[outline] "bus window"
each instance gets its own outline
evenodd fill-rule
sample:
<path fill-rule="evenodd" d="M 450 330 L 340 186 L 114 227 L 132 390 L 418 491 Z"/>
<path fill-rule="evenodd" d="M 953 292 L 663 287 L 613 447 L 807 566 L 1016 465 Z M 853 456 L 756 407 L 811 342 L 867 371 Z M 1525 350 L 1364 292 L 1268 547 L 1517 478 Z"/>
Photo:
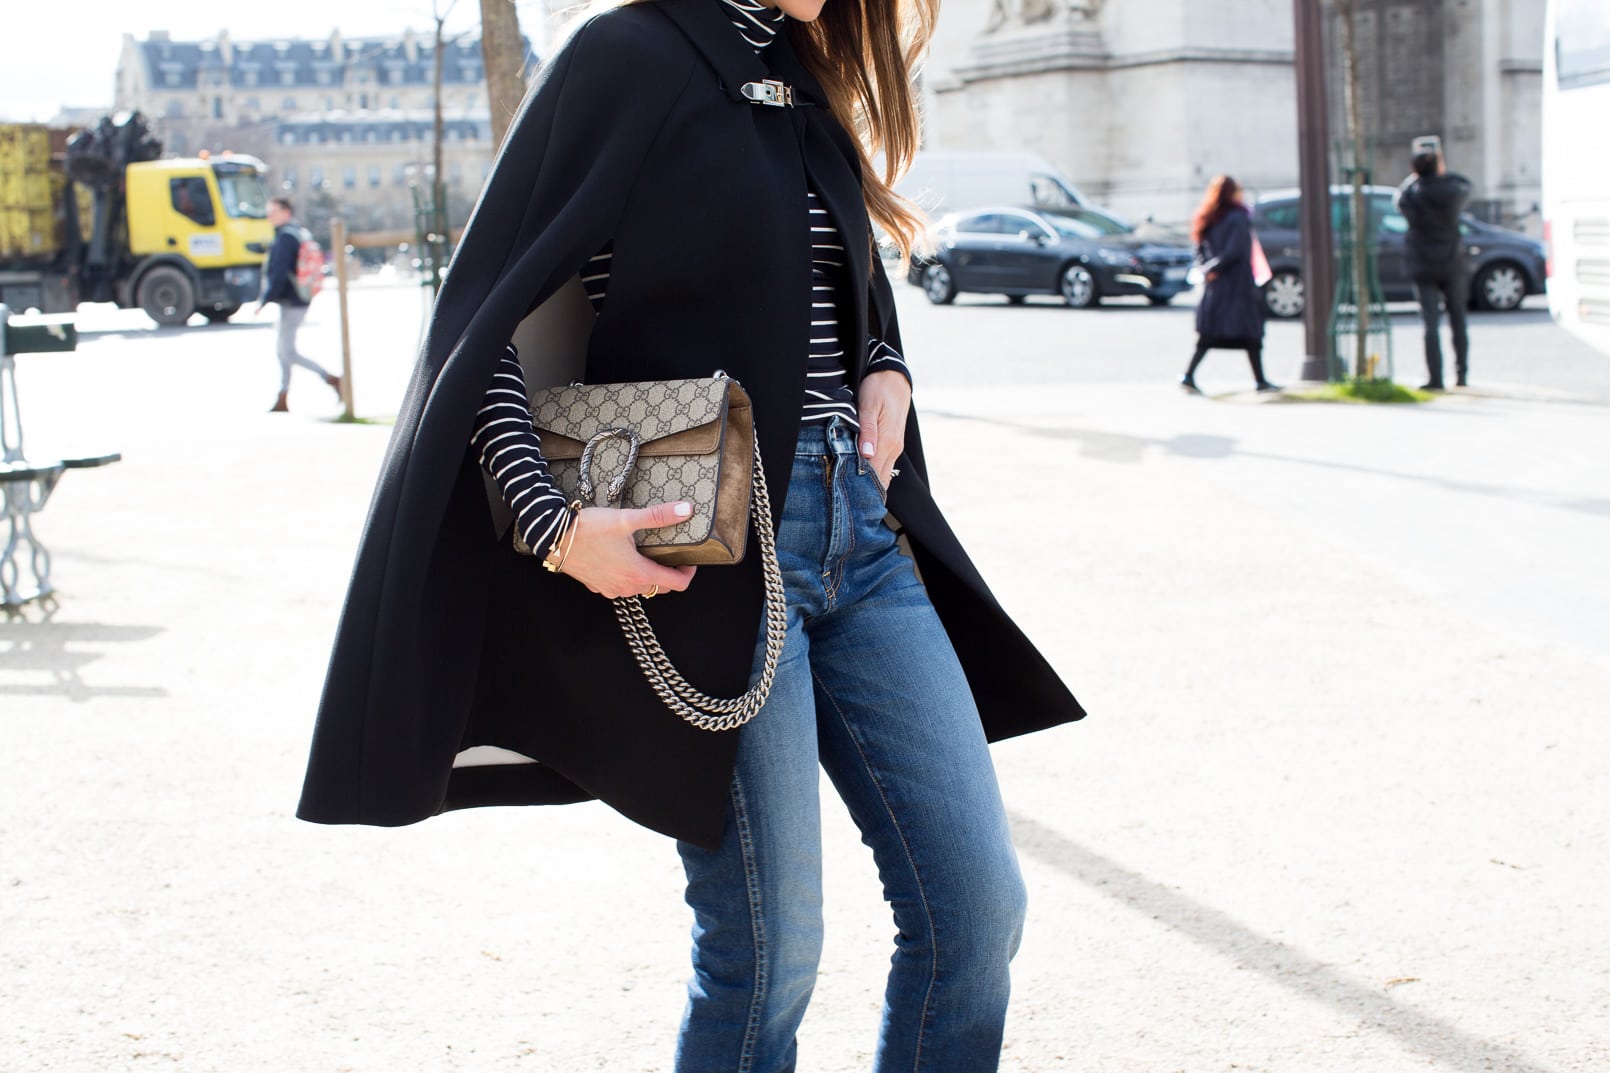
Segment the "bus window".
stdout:
<path fill-rule="evenodd" d="M 1610 19 L 1606 18 L 1603 0 L 1560 0 L 1555 13 L 1555 32 L 1554 45 L 1558 88 L 1569 89 L 1610 82 Z"/>

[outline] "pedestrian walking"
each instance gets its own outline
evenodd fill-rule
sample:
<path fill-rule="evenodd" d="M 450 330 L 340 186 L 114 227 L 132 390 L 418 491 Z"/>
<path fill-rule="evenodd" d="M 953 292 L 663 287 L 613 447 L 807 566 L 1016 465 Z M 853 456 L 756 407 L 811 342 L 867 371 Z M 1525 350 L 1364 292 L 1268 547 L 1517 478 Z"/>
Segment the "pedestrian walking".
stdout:
<path fill-rule="evenodd" d="M 1427 377 L 1424 390 L 1444 391 L 1443 358 L 1440 339 L 1440 308 L 1446 306 L 1455 357 L 1456 386 L 1467 387 L 1469 355 L 1466 304 L 1469 291 L 1464 240 L 1459 219 L 1473 187 L 1470 179 L 1447 170 L 1439 136 L 1428 136 L 1415 139 L 1411 173 L 1399 187 L 1394 200 L 1409 226 L 1405 239 L 1406 266 L 1414 283 L 1421 309 Z"/>
<path fill-rule="evenodd" d="M 920 54 L 938 9 L 931 0 L 652 0 L 612 6 L 583 23 L 547 63 L 506 140 L 443 283 L 379 479 L 333 650 L 298 815 L 314 822 L 400 825 L 455 807 L 603 800 L 630 819 L 677 839 L 693 918 L 693 965 L 674 1068 L 778 1073 L 795 1068 L 797 1031 L 817 975 L 823 939 L 819 772 L 824 768 L 872 850 L 898 928 L 877 1045 L 876 1070 L 983 1073 L 996 1069 L 1026 897 L 986 742 L 1082 718 L 1081 706 L 996 602 L 931 496 L 889 282 L 870 235 L 874 221 L 907 253 L 921 222 L 890 184 L 915 151 L 919 130 L 908 57 Z M 764 554 L 723 566 L 665 566 L 640 554 L 634 534 L 677 524 L 691 505 L 678 499 L 631 510 L 583 505 L 558 485 L 532 421 L 531 390 L 570 378 L 510 344 L 524 317 L 581 279 L 593 306 L 582 381 L 594 385 L 728 374 L 748 391 L 773 503 L 786 630 L 774 664 L 766 654 Z M 605 597 L 636 596 L 674 666 L 701 691 L 729 698 L 775 671 L 764 707 L 742 728 L 710 733 L 677 718 L 644 679 Z M 533 551 L 519 555 L 500 514 Z"/>
<path fill-rule="evenodd" d="M 305 230 L 294 222 L 292 203 L 288 197 L 278 196 L 268 199 L 267 218 L 275 229 L 275 235 L 264 271 L 263 289 L 254 311 L 260 314 L 266 304 L 275 303 L 278 308 L 276 351 L 281 371 L 278 394 L 270 412 L 287 412 L 289 389 L 293 366 L 299 366 L 319 375 L 340 397 L 341 379 L 297 350 L 296 336 L 305 318 L 310 301 L 297 288 L 297 268 L 302 244 L 310 239 Z"/>
<path fill-rule="evenodd" d="M 1196 314 L 1197 344 L 1180 385 L 1191 393 L 1200 393 L 1194 376 L 1208 351 L 1214 349 L 1245 349 L 1258 392 L 1279 391 L 1279 386 L 1267 380 L 1262 365 L 1264 306 L 1253 268 L 1260 252 L 1240 186 L 1232 176 L 1222 175 L 1213 178 L 1194 216 L 1190 230 L 1205 284 Z"/>

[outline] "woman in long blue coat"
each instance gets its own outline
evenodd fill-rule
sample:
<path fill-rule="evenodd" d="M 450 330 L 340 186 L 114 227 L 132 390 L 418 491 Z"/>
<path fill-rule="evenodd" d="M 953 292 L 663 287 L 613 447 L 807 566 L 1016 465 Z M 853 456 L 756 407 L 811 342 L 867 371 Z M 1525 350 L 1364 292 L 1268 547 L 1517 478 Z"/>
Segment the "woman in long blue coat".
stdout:
<path fill-rule="evenodd" d="M 1253 271 L 1254 240 L 1250 214 L 1242 198 L 1238 182 L 1226 174 L 1214 177 L 1193 219 L 1191 237 L 1197 248 L 1205 279 L 1204 292 L 1196 312 L 1197 345 L 1180 384 L 1189 392 L 1199 392 L 1193 376 L 1210 349 L 1242 349 L 1247 353 L 1258 391 L 1278 391 L 1278 386 L 1268 381 L 1262 367 L 1263 301 Z"/>

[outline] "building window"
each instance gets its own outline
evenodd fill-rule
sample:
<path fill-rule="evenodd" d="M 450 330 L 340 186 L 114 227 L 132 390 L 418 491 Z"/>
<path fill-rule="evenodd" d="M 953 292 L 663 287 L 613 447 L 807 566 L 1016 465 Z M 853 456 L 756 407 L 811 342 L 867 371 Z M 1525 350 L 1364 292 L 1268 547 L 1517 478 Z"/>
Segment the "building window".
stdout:
<path fill-rule="evenodd" d="M 331 84 L 331 72 L 327 69 L 322 69 L 316 70 L 316 81 L 321 85 L 327 85 Z"/>
<path fill-rule="evenodd" d="M 394 185 L 401 186 L 406 185 L 408 180 L 408 164 L 398 164 L 394 166 L 393 181 Z"/>
<path fill-rule="evenodd" d="M 288 96 L 282 99 L 282 109 L 286 112 L 294 112 L 297 108 L 297 101 L 295 97 Z"/>
<path fill-rule="evenodd" d="M 343 186 L 347 189 L 354 189 L 357 185 L 356 168 L 350 165 L 343 168 Z"/>
<path fill-rule="evenodd" d="M 249 97 L 246 101 L 246 109 L 255 115 L 261 111 L 259 98 L 255 97 Z"/>
<path fill-rule="evenodd" d="M 294 167 L 285 167 L 282 183 L 283 188 L 288 191 L 294 190 L 296 186 L 296 171 Z"/>
<path fill-rule="evenodd" d="M 382 174 L 380 165 L 370 165 L 368 168 L 368 185 L 372 188 L 376 188 L 382 185 Z"/>
<path fill-rule="evenodd" d="M 369 96 L 366 92 L 359 95 L 359 106 L 360 110 L 368 110 L 369 106 Z"/>
<path fill-rule="evenodd" d="M 165 110 L 166 116 L 171 119 L 182 119 L 184 116 L 184 110 L 182 102 L 178 100 L 170 100 L 167 104 Z"/>
<path fill-rule="evenodd" d="M 449 182 L 454 185 L 461 185 L 463 181 L 463 166 L 461 161 L 453 161 L 449 166 Z"/>
<path fill-rule="evenodd" d="M 170 179 L 170 198 L 173 209 L 202 227 L 212 227 L 215 223 L 212 200 L 205 177 L 199 176 Z"/>
<path fill-rule="evenodd" d="M 221 97 L 214 97 L 212 101 L 212 116 L 215 118 L 223 118 L 223 102 Z"/>
<path fill-rule="evenodd" d="M 400 110 L 401 106 L 400 97 L 394 95 L 391 97 L 389 107 L 394 110 Z"/>
<path fill-rule="evenodd" d="M 296 143 L 296 136 L 295 131 L 288 129 L 283 129 L 280 133 L 280 140 L 281 144 L 290 145 Z"/>
<path fill-rule="evenodd" d="M 281 84 L 286 85 L 290 85 L 294 84 L 296 80 L 294 68 L 287 67 L 281 70 L 280 75 Z"/>
<path fill-rule="evenodd" d="M 310 187 L 315 190 L 324 188 L 325 182 L 324 172 L 322 168 L 316 166 L 310 169 Z"/>
<path fill-rule="evenodd" d="M 170 86 L 178 86 L 180 83 L 180 74 L 176 71 L 169 70 L 165 72 L 165 81 Z"/>

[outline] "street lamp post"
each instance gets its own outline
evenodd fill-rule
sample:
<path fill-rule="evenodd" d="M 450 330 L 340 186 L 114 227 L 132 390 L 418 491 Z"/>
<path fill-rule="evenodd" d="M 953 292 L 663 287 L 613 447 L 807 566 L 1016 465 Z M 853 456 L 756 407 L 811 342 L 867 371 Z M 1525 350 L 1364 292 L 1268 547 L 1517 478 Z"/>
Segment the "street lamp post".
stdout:
<path fill-rule="evenodd" d="M 1326 76 L 1321 0 L 1294 0 L 1295 71 L 1297 87 L 1299 166 L 1301 195 L 1302 275 L 1304 284 L 1305 356 L 1301 377 L 1305 381 L 1329 380 L 1329 322 L 1334 288 L 1334 268 L 1330 205 Z"/>

